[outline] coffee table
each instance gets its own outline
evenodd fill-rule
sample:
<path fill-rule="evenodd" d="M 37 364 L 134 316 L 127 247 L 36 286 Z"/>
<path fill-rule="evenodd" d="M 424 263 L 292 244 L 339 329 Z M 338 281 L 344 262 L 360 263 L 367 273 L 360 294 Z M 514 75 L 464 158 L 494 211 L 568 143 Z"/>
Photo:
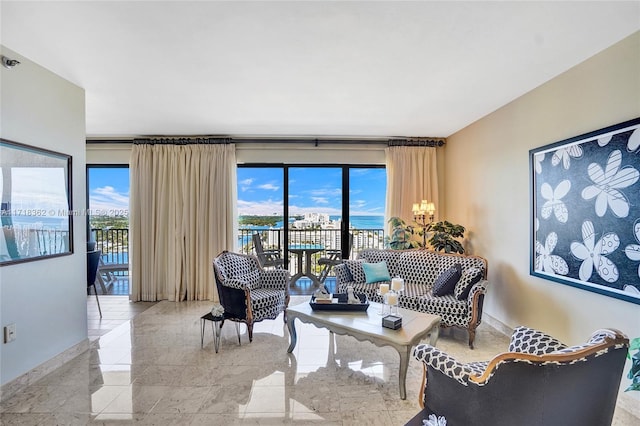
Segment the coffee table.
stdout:
<path fill-rule="evenodd" d="M 439 325 L 442 318 L 438 316 L 400 308 L 399 312 L 402 317 L 402 327 L 396 331 L 382 326 L 382 316 L 378 314 L 381 304 L 371 302 L 367 311 L 330 311 L 320 310 L 314 311 L 307 302 L 287 308 L 287 323 L 291 339 L 287 352 L 292 353 L 297 343 L 297 336 L 295 328 L 295 320 L 311 324 L 319 328 L 324 328 L 336 334 L 351 336 L 361 341 L 366 340 L 378 346 L 390 346 L 397 350 L 400 357 L 399 384 L 400 399 L 406 399 L 406 376 L 412 348 L 428 335 L 430 335 L 429 345 L 435 346 L 439 335 Z"/>

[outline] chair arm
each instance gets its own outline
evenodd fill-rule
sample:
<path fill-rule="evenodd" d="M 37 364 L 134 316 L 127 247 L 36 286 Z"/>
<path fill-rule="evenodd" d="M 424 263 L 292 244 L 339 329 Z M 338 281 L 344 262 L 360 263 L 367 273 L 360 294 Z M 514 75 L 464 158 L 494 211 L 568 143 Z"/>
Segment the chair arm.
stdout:
<path fill-rule="evenodd" d="M 266 288 L 286 290 L 290 281 L 290 274 L 288 270 L 282 269 L 267 269 L 260 271 L 260 279 L 261 287 Z"/>
<path fill-rule="evenodd" d="M 420 344 L 415 347 L 413 351 L 413 356 L 418 360 L 423 362 L 427 366 L 431 367 L 465 386 L 468 386 L 469 378 L 472 373 L 477 373 L 471 367 L 478 363 L 468 364 L 464 364 L 459 362 L 454 358 L 442 351 L 428 344 Z"/>
<path fill-rule="evenodd" d="M 482 307 L 474 306 L 476 299 L 477 301 L 476 295 L 482 295 L 486 294 L 486 286 L 489 282 L 486 280 L 481 280 L 472 287 L 467 298 L 469 312 L 472 312 L 477 309 Z"/>
<path fill-rule="evenodd" d="M 260 283 L 261 279 L 260 275 L 259 270 L 255 270 L 245 275 L 238 277 L 228 278 L 223 281 L 222 284 L 224 286 L 241 290 L 252 290 L 260 287 Z"/>

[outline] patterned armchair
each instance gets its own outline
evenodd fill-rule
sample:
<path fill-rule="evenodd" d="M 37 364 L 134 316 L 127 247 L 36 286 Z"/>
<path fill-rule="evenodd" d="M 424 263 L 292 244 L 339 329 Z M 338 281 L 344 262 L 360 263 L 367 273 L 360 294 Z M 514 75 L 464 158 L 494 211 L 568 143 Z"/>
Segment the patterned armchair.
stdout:
<path fill-rule="evenodd" d="M 500 425 L 571 426 L 598 426 L 611 424 L 629 343 L 628 338 L 617 330 L 607 329 L 595 331 L 586 344 L 568 347 L 554 338 L 539 331 L 524 327 L 517 327 L 513 333 L 508 352 L 499 354 L 490 361 L 463 364 L 436 348 L 425 344 L 417 346 L 414 350 L 414 357 L 424 363 L 424 375 L 420 398 L 420 403 L 428 413 L 446 417 L 447 426 Z"/>
<path fill-rule="evenodd" d="M 281 312 L 285 312 L 284 322 L 286 322 L 286 308 L 289 302 L 288 288 L 290 277 L 289 271 L 281 269 L 266 270 L 259 266 L 258 260 L 255 256 L 235 253 L 224 251 L 213 260 L 214 273 L 220 302 L 225 311 L 221 327 L 226 320 L 247 324 L 250 342 L 253 337 L 253 324 L 266 319 L 275 319 Z"/>

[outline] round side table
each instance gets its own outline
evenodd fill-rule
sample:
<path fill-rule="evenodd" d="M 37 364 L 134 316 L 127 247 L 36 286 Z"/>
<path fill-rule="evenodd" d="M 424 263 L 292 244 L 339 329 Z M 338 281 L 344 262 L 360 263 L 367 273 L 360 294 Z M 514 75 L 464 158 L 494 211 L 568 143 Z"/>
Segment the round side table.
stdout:
<path fill-rule="evenodd" d="M 221 332 L 221 327 L 223 319 L 223 316 L 215 316 L 210 312 L 200 317 L 201 327 L 201 348 L 205 347 L 204 346 L 204 337 L 206 322 L 209 321 L 212 323 L 212 329 L 213 337 L 215 352 L 218 353 L 220 344 Z"/>

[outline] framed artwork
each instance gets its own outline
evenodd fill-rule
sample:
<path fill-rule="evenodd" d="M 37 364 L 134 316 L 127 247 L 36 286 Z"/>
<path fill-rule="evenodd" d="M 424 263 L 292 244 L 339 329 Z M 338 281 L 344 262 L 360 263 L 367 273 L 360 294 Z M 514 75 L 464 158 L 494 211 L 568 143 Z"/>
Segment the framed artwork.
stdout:
<path fill-rule="evenodd" d="M 529 154 L 531 181 L 531 248 L 530 271 L 532 275 L 635 303 L 640 305 L 640 118 L 531 150 Z"/>
<path fill-rule="evenodd" d="M 71 156 L 14 142 L 0 138 L 0 176 L 1 204 L 0 218 L 3 229 L 0 235 L 0 266 L 58 256 L 73 254 L 71 182 Z"/>

